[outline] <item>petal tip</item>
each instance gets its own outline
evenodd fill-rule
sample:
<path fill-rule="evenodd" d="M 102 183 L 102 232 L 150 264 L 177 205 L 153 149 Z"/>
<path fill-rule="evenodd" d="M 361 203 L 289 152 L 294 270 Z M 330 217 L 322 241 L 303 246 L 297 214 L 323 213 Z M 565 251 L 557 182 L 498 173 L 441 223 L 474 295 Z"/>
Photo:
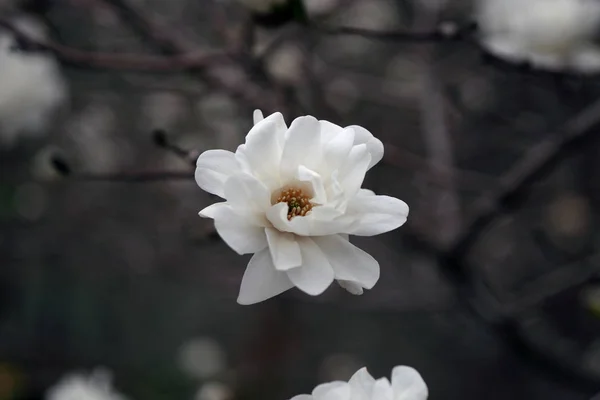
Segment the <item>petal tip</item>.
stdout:
<path fill-rule="evenodd" d="M 254 125 L 255 125 L 264 119 L 264 116 L 261 110 L 260 109 L 256 109 L 253 113 L 253 121 Z"/>

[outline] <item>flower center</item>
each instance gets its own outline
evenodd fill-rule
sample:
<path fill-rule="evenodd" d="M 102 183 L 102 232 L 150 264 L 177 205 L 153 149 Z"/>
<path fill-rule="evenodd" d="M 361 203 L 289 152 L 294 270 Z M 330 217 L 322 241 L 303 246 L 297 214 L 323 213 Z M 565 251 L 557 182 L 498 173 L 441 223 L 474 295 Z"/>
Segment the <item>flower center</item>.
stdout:
<path fill-rule="evenodd" d="M 299 216 L 304 216 L 312 210 L 313 204 L 309 201 L 310 197 L 304 193 L 302 189 L 294 188 L 290 188 L 282 191 L 277 199 L 275 203 L 287 203 L 288 209 L 287 219 L 290 220 L 294 217 Z"/>

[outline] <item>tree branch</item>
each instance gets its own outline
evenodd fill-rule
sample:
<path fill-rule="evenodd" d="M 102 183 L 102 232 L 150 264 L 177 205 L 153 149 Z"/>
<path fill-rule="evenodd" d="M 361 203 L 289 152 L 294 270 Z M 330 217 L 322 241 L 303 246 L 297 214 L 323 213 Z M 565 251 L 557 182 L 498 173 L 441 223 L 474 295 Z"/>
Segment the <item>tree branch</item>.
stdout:
<path fill-rule="evenodd" d="M 128 22 L 150 44 L 166 54 L 180 54 L 188 52 L 191 45 L 182 38 L 175 35 L 173 30 L 164 28 L 162 24 L 149 16 L 138 7 L 134 6 L 127 0 L 102 0 L 119 12 L 123 20 Z M 199 69 L 192 71 L 200 78 L 219 89 L 224 90 L 233 97 L 237 97 L 253 107 L 259 108 L 268 113 L 276 110 L 279 103 L 277 96 L 250 81 L 244 71 L 240 68 L 235 72 L 238 76 L 235 80 L 217 71 L 211 71 L 207 68 Z"/>
<path fill-rule="evenodd" d="M 208 52 L 194 51 L 170 57 L 161 57 L 139 54 L 119 54 L 83 51 L 50 41 L 39 41 L 22 32 L 6 20 L 0 18 L 0 27 L 13 33 L 18 41 L 34 51 L 46 51 L 52 53 L 63 63 L 79 67 L 115 70 L 124 70 L 158 72 L 169 72 L 203 68 L 216 63 L 221 64 L 231 61 L 231 56 L 223 51 L 216 51 Z"/>
<path fill-rule="evenodd" d="M 559 132 L 547 134 L 550 138 L 537 144 L 530 150 L 503 175 L 498 182 L 498 188 L 480 197 L 470 209 L 474 210 L 468 219 L 465 229 L 461 232 L 456 240 L 443 255 L 446 260 L 460 260 L 464 256 L 486 228 L 509 206 L 513 206 L 523 201 L 522 197 L 535 181 L 550 171 L 567 156 L 575 150 L 579 149 L 600 138 L 600 101 L 597 101 L 565 124 Z"/>
<path fill-rule="evenodd" d="M 319 33 L 333 36 L 344 35 L 358 36 L 376 40 L 389 41 L 397 43 L 400 42 L 430 42 L 459 41 L 471 36 L 475 32 L 476 26 L 471 24 L 461 26 L 453 22 L 445 22 L 437 25 L 436 29 L 429 31 L 412 31 L 408 30 L 390 31 L 375 31 L 368 29 L 349 27 L 336 27 L 312 24 L 312 29 Z"/>

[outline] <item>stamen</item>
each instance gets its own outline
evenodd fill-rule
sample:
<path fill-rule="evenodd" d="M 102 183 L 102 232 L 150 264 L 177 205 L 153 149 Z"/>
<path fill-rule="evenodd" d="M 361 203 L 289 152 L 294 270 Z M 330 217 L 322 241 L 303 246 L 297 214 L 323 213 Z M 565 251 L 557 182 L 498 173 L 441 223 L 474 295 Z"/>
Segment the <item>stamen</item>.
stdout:
<path fill-rule="evenodd" d="M 299 216 L 306 216 L 307 213 L 311 211 L 313 205 L 310 201 L 310 197 L 304 193 L 302 189 L 297 189 L 291 188 L 283 191 L 281 193 L 278 197 L 276 203 L 287 203 L 288 209 L 287 219 L 290 220 L 294 217 Z"/>

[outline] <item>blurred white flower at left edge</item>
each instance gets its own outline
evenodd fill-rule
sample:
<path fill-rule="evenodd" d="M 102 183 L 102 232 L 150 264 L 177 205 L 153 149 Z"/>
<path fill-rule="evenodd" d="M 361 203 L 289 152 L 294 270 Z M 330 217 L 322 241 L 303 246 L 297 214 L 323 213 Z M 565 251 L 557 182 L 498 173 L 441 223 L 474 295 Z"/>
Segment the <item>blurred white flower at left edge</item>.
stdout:
<path fill-rule="evenodd" d="M 348 382 L 340 381 L 335 381 L 319 385 L 314 389 L 310 395 L 304 394 L 295 396 L 290 400 L 426 400 L 428 397 L 428 389 L 426 384 L 420 374 L 413 368 L 406 366 L 397 366 L 392 370 L 391 381 L 384 377 L 379 379 L 374 379 L 365 368 L 360 369 L 352 376 Z"/>
<path fill-rule="evenodd" d="M 352 294 L 362 294 L 364 289 L 372 289 L 380 277 L 379 264 L 373 257 L 349 242 L 349 235 L 372 236 L 394 230 L 406 222 L 409 210 L 408 205 L 397 198 L 380 195 L 361 187 L 367 171 L 383 159 L 384 145 L 364 128 L 356 125 L 343 128 L 330 122 L 307 116 L 296 118 L 288 128 L 281 113 L 275 113 L 265 118 L 258 109 L 253 117 L 255 124 L 235 153 L 223 150 L 207 150 L 198 157 L 195 175 L 196 181 L 201 188 L 226 200 L 209 206 L 200 212 L 200 216 L 214 219 L 215 227 L 222 239 L 239 254 L 254 253 L 243 276 L 238 300 L 239 304 L 251 304 L 263 301 L 295 287 L 312 296 L 321 295 L 335 280 Z"/>
<path fill-rule="evenodd" d="M 98 369 L 88 375 L 77 373 L 71 374 L 66 376 L 46 392 L 45 400 L 126 400 L 129 399 L 112 388 L 112 377 L 109 371 Z"/>
<path fill-rule="evenodd" d="M 12 147 L 20 137 L 38 137 L 48 133 L 50 124 L 56 112 L 66 101 L 68 97 L 68 89 L 57 62 L 52 56 L 39 52 L 32 52 L 19 50 L 13 34 L 5 31 L 0 31 L 0 147 Z M 37 40 L 44 40 L 47 35 L 45 28 L 41 23 L 29 17 L 21 17 L 11 21 L 17 29 Z"/>
<path fill-rule="evenodd" d="M 592 0 L 477 0 L 476 19 L 480 29 L 482 46 L 491 53 L 508 61 L 529 62 L 535 66 L 557 71 L 568 70 L 585 73 L 592 73 L 600 71 L 600 49 L 593 41 L 600 28 L 600 2 Z"/>

